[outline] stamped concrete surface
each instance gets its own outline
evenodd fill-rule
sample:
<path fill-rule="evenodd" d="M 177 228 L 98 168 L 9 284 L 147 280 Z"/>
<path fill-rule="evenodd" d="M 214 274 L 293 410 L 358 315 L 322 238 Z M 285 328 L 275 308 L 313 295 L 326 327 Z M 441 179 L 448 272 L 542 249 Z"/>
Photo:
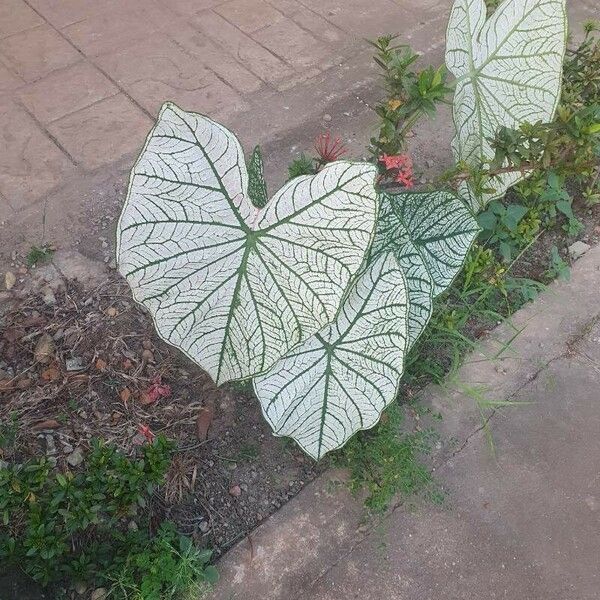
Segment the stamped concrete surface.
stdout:
<path fill-rule="evenodd" d="M 270 191 L 283 182 L 291 158 L 312 147 L 317 134 L 328 128 L 342 137 L 354 156 L 361 156 L 376 122 L 371 107 L 383 94 L 366 39 L 393 32 L 423 54 L 423 61 L 437 65 L 443 61 L 444 32 L 452 0 L 0 0 L 0 263 L 15 250 L 26 253 L 29 247 L 51 241 L 58 248 L 75 248 L 90 256 L 110 260 L 115 219 L 122 205 L 128 173 L 163 100 L 173 100 L 186 109 L 205 113 L 233 128 L 248 152 L 258 143 L 263 145 Z M 449 159 L 450 121 L 445 111 L 416 137 L 413 153 L 418 172 L 432 163 L 437 173 Z M 567 0 L 574 30 L 583 20 L 598 15 L 597 0 Z"/>
<path fill-rule="evenodd" d="M 424 503 L 408 509 L 400 503 L 381 520 L 365 522 L 360 503 L 351 497 L 332 473 L 312 484 L 223 558 L 218 566 L 223 578 L 210 600 L 343 600 L 354 598 L 365 600 L 600 600 L 600 247 L 595 247 L 575 264 L 570 282 L 556 282 L 534 303 L 519 311 L 510 323 L 499 327 L 444 388 L 432 386 L 424 390 L 423 401 L 444 416 L 441 426 L 443 444 L 434 458 L 435 478 L 447 494 L 440 506 Z M 486 409 L 484 402 L 507 403 Z M 507 348 L 516 331 L 521 332 Z"/>

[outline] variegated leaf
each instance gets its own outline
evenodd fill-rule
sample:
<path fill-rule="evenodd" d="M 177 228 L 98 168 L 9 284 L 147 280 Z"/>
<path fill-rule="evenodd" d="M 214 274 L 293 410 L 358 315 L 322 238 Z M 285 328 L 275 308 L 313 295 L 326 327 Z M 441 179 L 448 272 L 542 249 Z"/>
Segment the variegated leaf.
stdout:
<path fill-rule="evenodd" d="M 377 228 L 374 249 L 384 248 L 393 251 L 401 261 L 403 255 L 418 252 L 422 259 L 433 286 L 432 292 L 434 297 L 446 289 L 460 270 L 472 243 L 480 231 L 478 224 L 472 213 L 457 195 L 446 191 L 416 193 L 383 194 L 381 201 L 381 214 Z M 419 277 L 424 278 L 426 273 L 422 273 Z"/>
<path fill-rule="evenodd" d="M 186 112 L 169 103 L 165 104 L 131 175 L 128 195 L 118 227 L 118 255 L 120 272 L 127 278 L 136 299 L 150 311 L 160 335 L 201 365 L 217 383 L 248 377 L 266 370 L 289 350 L 335 319 L 343 295 L 360 267 L 371 242 L 377 209 L 374 181 L 377 169 L 371 165 L 346 162 L 331 163 L 316 175 L 299 177 L 283 186 L 262 210 L 254 207 L 248 196 L 248 175 L 239 141 L 227 129 L 203 116 Z"/>
<path fill-rule="evenodd" d="M 488 20 L 485 0 L 455 0 L 450 17 L 447 34 L 446 64 L 457 79 L 453 110 L 456 129 L 453 147 L 456 160 L 475 165 L 493 158 L 494 154 L 489 139 L 494 137 L 500 126 L 516 129 L 523 123 L 550 122 L 553 118 L 560 95 L 562 67 L 566 44 L 567 20 L 564 0 L 503 0 Z M 497 191 L 477 200 L 471 190 L 466 190 L 474 205 L 487 203 L 493 198 L 502 196 L 508 188 L 523 177 L 519 174 L 502 174 L 490 180 L 489 185 Z"/>
<path fill-rule="evenodd" d="M 407 342 L 407 325 L 408 303 L 406 281 L 393 255 L 384 253 L 374 259 L 357 280 L 343 304 L 338 319 L 276 363 L 270 371 L 254 379 L 254 387 L 265 417 L 277 435 L 292 437 L 309 455 L 318 460 L 327 452 L 340 447 L 358 430 L 372 427 L 379 419 L 384 408 L 395 398 L 402 373 Z"/>

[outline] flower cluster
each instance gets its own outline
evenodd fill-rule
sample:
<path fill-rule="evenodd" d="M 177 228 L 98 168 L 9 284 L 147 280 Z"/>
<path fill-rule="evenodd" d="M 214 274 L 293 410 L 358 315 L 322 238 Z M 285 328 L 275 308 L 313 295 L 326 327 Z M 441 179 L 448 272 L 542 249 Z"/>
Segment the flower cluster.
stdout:
<path fill-rule="evenodd" d="M 408 154 L 388 155 L 384 153 L 379 158 L 380 162 L 385 166 L 386 171 L 393 172 L 395 182 L 402 184 L 405 188 L 412 188 L 414 184 L 413 175 L 414 177 L 412 160 Z"/>

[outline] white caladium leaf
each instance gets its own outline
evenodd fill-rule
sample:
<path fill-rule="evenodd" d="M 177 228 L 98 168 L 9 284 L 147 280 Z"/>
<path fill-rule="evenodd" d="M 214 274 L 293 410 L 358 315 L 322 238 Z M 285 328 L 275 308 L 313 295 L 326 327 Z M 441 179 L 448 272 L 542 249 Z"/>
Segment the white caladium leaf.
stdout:
<path fill-rule="evenodd" d="M 248 195 L 248 174 L 240 144 L 230 131 L 207 118 L 166 103 L 132 172 L 127 199 L 118 226 L 118 256 L 120 272 L 127 278 L 135 296 L 150 312 L 160 335 L 202 366 L 217 383 L 248 377 L 268 369 L 289 350 L 335 319 L 342 299 L 362 263 L 371 241 L 377 212 L 377 201 L 374 189 L 375 167 L 364 163 L 336 162 L 327 166 L 315 176 L 301 176 L 283 186 L 262 210 L 254 207 Z"/>
<path fill-rule="evenodd" d="M 405 255 L 419 254 L 425 266 L 425 272 L 417 273 L 418 279 L 430 278 L 434 297 L 446 289 L 461 269 L 467 254 L 480 229 L 473 214 L 460 198 L 447 190 L 417 193 L 381 194 L 381 212 L 372 251 L 377 253 L 381 249 L 394 252 L 400 262 Z"/>
<path fill-rule="evenodd" d="M 450 17 L 447 34 L 446 64 L 457 79 L 453 110 L 456 132 L 453 142 L 453 151 L 457 160 L 476 165 L 483 161 L 492 159 L 494 154 L 489 141 L 501 126 L 516 129 L 523 123 L 550 122 L 553 118 L 560 96 L 562 67 L 566 47 L 567 19 L 564 0 L 503 0 L 488 20 L 485 0 L 455 0 Z M 503 195 L 510 186 L 524 177 L 520 174 L 510 173 L 493 178 L 489 184 L 497 191 L 480 199 L 481 205 Z M 472 192 L 467 194 L 475 201 Z"/>
<path fill-rule="evenodd" d="M 309 455 L 318 460 L 327 452 L 340 447 L 358 430 L 370 428 L 379 420 L 382 411 L 396 396 L 403 368 L 407 342 L 408 293 L 405 279 L 393 255 L 384 253 L 374 259 L 356 281 L 343 304 L 338 319 L 276 363 L 270 371 L 254 379 L 254 389 L 262 407 L 263 414 L 277 435 L 292 437 Z"/>

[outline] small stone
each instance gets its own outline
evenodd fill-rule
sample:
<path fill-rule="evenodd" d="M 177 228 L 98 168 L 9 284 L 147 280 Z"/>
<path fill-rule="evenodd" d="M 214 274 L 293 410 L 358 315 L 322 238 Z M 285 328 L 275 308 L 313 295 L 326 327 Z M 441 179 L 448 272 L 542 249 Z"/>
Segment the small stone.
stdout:
<path fill-rule="evenodd" d="M 71 358 L 67 358 L 65 362 L 66 370 L 69 372 L 79 371 L 84 369 L 83 360 L 81 357 L 73 357 Z"/>
<path fill-rule="evenodd" d="M 151 341 L 149 340 L 145 340 L 142 342 L 142 346 L 144 349 L 151 350 L 152 350 L 153 346 Z"/>
<path fill-rule="evenodd" d="M 49 434 L 48 433 L 45 437 L 46 447 L 46 452 L 48 455 L 52 455 L 56 453 L 56 448 L 53 436 Z"/>
<path fill-rule="evenodd" d="M 199 525 L 199 529 L 201 533 L 206 533 L 209 531 L 210 527 L 208 522 L 206 521 L 201 521 Z"/>
<path fill-rule="evenodd" d="M 142 359 L 146 360 L 148 362 L 154 362 L 154 355 L 151 350 L 145 349 L 142 352 Z"/>
<path fill-rule="evenodd" d="M 239 497 L 242 493 L 241 487 L 238 485 L 233 485 L 229 490 L 229 494 L 234 497 Z"/>
<path fill-rule="evenodd" d="M 243 492 L 247 492 L 248 490 L 248 485 L 246 483 L 242 483 L 241 482 L 240 487 Z"/>
<path fill-rule="evenodd" d="M 132 520 L 127 525 L 128 530 L 132 531 L 136 531 L 138 530 L 138 526 L 136 522 Z"/>
<path fill-rule="evenodd" d="M 83 451 L 81 447 L 77 447 L 67 458 L 67 462 L 70 466 L 75 467 L 79 466 L 83 462 L 84 458 Z"/>
<path fill-rule="evenodd" d="M 92 592 L 90 600 L 105 600 L 107 596 L 107 592 L 106 588 L 97 588 Z"/>
<path fill-rule="evenodd" d="M 16 276 L 11 271 L 7 271 L 5 274 L 5 286 L 6 290 L 11 290 L 14 286 L 16 283 Z"/>
<path fill-rule="evenodd" d="M 75 592 L 80 595 L 84 595 L 87 590 L 87 585 L 83 582 L 77 582 L 74 587 Z"/>
<path fill-rule="evenodd" d="M 331 115 L 326 113 L 326 114 L 323 115 L 323 121 L 328 122 L 330 122 L 332 120 L 332 116 Z"/>
<path fill-rule="evenodd" d="M 426 163 L 427 168 L 432 168 L 434 163 L 433 162 L 432 160 L 428 159 L 427 158 Z"/>
<path fill-rule="evenodd" d="M 570 246 L 569 245 L 568 252 L 571 260 L 575 261 L 581 257 L 590 249 L 590 245 L 582 241 L 577 241 Z"/>
<path fill-rule="evenodd" d="M 47 306 L 52 306 L 56 304 L 56 298 L 54 293 L 52 289 L 48 286 L 44 286 L 42 290 L 42 298 L 44 302 Z"/>

